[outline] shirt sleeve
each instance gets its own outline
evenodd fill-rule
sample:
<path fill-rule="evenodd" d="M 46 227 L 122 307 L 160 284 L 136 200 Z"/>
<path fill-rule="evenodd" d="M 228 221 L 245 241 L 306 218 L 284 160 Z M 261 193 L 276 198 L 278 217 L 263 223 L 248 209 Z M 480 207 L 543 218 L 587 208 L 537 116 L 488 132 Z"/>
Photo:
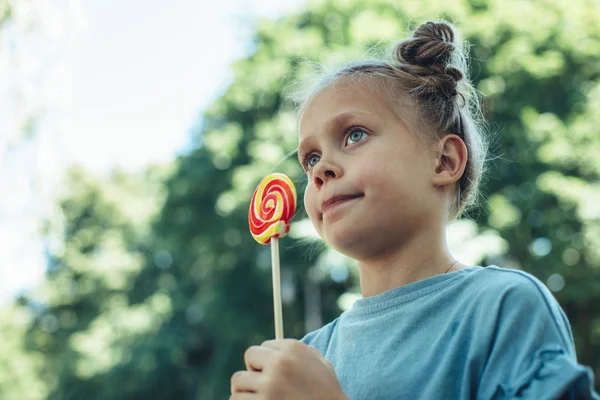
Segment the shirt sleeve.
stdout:
<path fill-rule="evenodd" d="M 593 391 L 593 376 L 590 369 L 577 363 L 571 332 L 567 319 L 552 295 L 541 283 L 531 276 L 519 273 L 517 279 L 502 289 L 494 301 L 493 309 L 495 316 L 493 334 L 490 344 L 488 356 L 481 377 L 477 399 L 540 399 L 587 399 L 600 400 L 600 396 Z"/>

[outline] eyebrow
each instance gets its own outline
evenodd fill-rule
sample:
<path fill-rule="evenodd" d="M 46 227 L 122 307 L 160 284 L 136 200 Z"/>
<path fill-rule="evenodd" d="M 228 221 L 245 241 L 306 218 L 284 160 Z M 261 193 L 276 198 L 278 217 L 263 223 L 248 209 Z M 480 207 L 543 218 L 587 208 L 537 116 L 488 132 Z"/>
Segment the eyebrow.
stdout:
<path fill-rule="evenodd" d="M 358 110 L 352 111 L 344 111 L 340 113 L 328 120 L 325 124 L 325 132 L 330 132 L 333 130 L 339 129 L 339 127 L 347 124 L 349 120 L 351 120 L 359 116 L 368 116 L 370 113 L 363 112 Z M 298 151 L 302 148 L 304 143 L 314 137 L 314 133 L 305 138 L 300 142 L 298 146 Z M 299 160 L 302 152 L 297 151 Z"/>

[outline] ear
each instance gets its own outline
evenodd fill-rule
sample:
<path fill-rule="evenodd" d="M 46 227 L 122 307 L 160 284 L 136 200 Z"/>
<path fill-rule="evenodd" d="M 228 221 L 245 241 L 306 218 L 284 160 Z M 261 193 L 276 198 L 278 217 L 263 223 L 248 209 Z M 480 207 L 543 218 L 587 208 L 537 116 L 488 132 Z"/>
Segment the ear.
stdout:
<path fill-rule="evenodd" d="M 468 150 L 463 140 L 458 136 L 454 134 L 448 134 L 443 137 L 437 142 L 436 157 L 436 166 L 433 177 L 433 183 L 435 187 L 447 186 L 459 181 L 465 170 L 468 157 Z"/>

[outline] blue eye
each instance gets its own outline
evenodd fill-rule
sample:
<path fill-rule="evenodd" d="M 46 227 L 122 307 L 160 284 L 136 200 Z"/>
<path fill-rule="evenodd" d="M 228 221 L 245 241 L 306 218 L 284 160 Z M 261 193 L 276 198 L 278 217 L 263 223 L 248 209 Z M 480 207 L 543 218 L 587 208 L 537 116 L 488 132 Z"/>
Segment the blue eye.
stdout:
<path fill-rule="evenodd" d="M 305 166 L 306 170 L 308 170 L 315 166 L 320 160 L 320 156 L 313 154 L 309 154 L 305 159 Z"/>
<path fill-rule="evenodd" d="M 360 128 L 356 128 L 352 130 L 351 131 L 347 137 L 346 142 L 347 146 L 358 142 L 368 137 L 368 133 Z"/>

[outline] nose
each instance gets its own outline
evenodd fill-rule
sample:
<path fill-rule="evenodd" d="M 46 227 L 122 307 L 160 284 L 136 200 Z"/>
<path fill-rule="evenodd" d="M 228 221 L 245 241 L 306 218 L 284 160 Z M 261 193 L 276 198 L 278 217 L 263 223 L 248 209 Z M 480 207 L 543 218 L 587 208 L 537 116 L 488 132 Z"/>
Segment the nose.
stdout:
<path fill-rule="evenodd" d="M 342 174 L 342 170 L 340 166 L 331 162 L 322 159 L 314 168 L 313 178 L 314 184 L 319 190 L 323 185 L 326 182 L 333 179 L 339 179 Z"/>

